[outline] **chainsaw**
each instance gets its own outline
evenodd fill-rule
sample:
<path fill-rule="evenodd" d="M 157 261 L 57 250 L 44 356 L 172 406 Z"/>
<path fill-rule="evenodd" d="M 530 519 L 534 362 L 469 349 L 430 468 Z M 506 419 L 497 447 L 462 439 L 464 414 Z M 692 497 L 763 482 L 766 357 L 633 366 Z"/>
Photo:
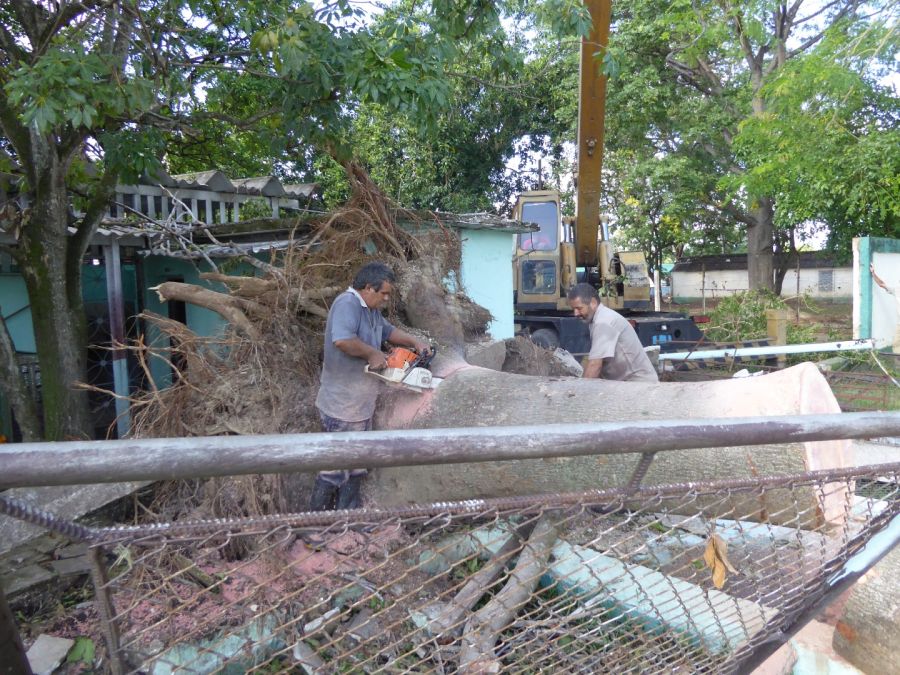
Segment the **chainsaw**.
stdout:
<path fill-rule="evenodd" d="M 390 384 L 397 385 L 418 393 L 435 388 L 439 385 L 443 378 L 434 378 L 428 368 L 435 353 L 434 347 L 428 354 L 419 354 L 414 350 L 401 347 L 393 347 L 388 353 L 386 359 L 387 366 L 379 370 L 371 370 L 367 364 L 364 369 L 365 372 Z"/>

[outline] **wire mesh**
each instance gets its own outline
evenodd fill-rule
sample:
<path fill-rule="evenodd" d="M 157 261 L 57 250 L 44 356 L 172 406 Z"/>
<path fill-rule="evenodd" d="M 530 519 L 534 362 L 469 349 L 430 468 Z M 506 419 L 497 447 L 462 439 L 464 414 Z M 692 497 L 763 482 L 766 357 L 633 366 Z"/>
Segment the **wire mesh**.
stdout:
<path fill-rule="evenodd" d="M 799 614 L 818 600 L 841 565 L 900 511 L 897 483 L 900 464 L 801 475 L 655 487 L 435 504 L 392 510 L 363 510 L 92 530 L 97 616 L 108 646 L 107 666 L 112 672 L 161 673 L 277 672 L 340 673 L 734 672 L 761 645 L 782 634 Z"/>

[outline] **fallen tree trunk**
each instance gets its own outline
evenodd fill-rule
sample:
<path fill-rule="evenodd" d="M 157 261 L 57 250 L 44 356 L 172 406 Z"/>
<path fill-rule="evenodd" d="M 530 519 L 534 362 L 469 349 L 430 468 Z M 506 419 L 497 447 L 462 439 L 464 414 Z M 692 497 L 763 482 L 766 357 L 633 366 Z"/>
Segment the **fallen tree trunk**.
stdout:
<path fill-rule="evenodd" d="M 833 643 L 835 650 L 857 668 L 866 673 L 900 673 L 894 650 L 900 639 L 900 548 L 895 548 L 871 569 L 854 585 L 835 628 Z"/>
<path fill-rule="evenodd" d="M 437 389 L 422 395 L 393 390 L 380 401 L 375 428 L 434 428 L 681 418 L 747 417 L 786 414 L 817 414 L 841 412 L 825 379 L 811 363 L 760 377 L 695 383 L 643 383 L 523 376 L 473 367 L 461 361 L 451 361 L 435 367 L 435 375 L 446 377 Z M 438 501 L 622 487 L 628 484 L 641 455 L 622 455 L 381 469 L 374 471 L 369 483 L 374 501 L 381 506 Z M 642 484 L 650 485 L 795 473 L 852 465 L 852 447 L 849 441 L 823 442 L 686 450 L 658 453 Z M 712 516 L 797 524 L 798 518 L 809 527 L 842 520 L 848 493 L 845 484 L 836 484 L 823 491 L 806 488 L 775 490 L 764 493 L 734 493 L 694 502 L 691 509 L 706 507 Z"/>

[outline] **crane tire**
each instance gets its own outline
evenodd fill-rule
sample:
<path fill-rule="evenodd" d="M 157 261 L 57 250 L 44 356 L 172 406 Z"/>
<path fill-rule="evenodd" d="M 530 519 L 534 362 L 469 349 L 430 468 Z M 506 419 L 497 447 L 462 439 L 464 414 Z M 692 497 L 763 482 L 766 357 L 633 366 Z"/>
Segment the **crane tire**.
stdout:
<path fill-rule="evenodd" d="M 540 328 L 531 333 L 530 337 L 531 341 L 540 346 L 549 349 L 555 349 L 559 347 L 559 337 L 556 331 L 551 328 Z"/>

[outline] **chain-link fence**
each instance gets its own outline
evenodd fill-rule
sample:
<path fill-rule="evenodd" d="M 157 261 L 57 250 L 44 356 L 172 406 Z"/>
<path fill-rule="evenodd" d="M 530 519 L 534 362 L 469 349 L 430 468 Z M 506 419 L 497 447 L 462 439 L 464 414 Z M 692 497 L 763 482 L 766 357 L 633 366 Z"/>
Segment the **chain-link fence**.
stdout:
<path fill-rule="evenodd" d="M 112 672 L 162 673 L 271 672 L 343 673 L 734 672 L 763 644 L 776 640 L 826 592 L 848 559 L 900 512 L 900 464 L 788 476 L 437 504 L 392 510 L 366 510 L 97 529 L 55 526 L 91 543 L 95 600 L 91 617 L 108 646 L 104 666 Z M 17 515 L 38 523 L 41 516 L 22 507 Z M 820 505 L 843 505 L 826 517 Z"/>

